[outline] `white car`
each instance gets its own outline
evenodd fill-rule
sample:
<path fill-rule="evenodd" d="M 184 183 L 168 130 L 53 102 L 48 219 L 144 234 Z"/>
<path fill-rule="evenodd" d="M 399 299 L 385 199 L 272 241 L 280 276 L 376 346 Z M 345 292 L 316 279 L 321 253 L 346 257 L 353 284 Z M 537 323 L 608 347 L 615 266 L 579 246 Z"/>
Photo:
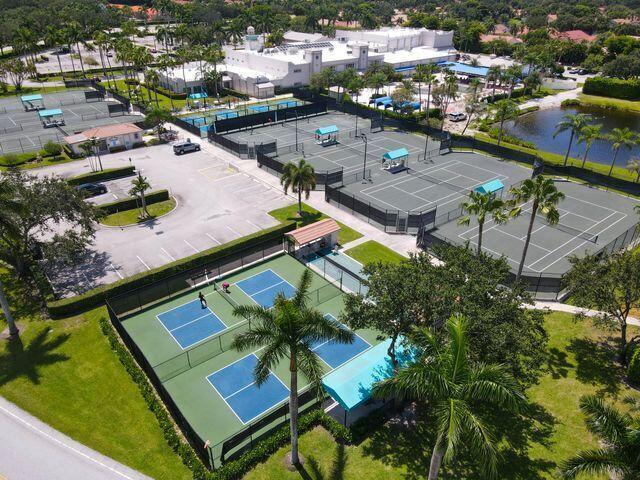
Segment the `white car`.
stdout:
<path fill-rule="evenodd" d="M 467 117 L 466 113 L 462 112 L 453 112 L 448 114 L 448 117 L 451 122 L 458 122 L 463 121 L 467 119 Z"/>

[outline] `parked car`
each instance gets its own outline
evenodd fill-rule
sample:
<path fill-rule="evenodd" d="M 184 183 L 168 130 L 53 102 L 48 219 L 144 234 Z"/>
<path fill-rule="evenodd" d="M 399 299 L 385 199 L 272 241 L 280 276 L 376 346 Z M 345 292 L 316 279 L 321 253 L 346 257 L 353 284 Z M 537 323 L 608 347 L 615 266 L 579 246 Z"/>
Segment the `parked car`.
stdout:
<path fill-rule="evenodd" d="M 76 186 L 76 189 L 82 193 L 86 197 L 91 197 L 107 193 L 107 188 L 105 185 L 96 183 L 87 183 Z"/>
<path fill-rule="evenodd" d="M 173 147 L 174 153 L 177 155 L 181 155 L 189 152 L 200 151 L 201 147 L 198 143 L 191 142 L 188 138 L 187 141 L 174 144 Z"/>
<path fill-rule="evenodd" d="M 463 121 L 467 119 L 467 117 L 466 113 L 457 111 L 455 112 L 449 113 L 448 116 L 449 120 L 453 122 L 458 122 Z"/>

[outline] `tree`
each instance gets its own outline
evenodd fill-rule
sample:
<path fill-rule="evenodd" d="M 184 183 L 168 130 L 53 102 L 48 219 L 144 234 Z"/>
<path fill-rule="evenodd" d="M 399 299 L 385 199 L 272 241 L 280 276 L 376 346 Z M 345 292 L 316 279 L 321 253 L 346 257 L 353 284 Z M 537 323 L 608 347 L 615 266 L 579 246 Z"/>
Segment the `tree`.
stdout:
<path fill-rule="evenodd" d="M 392 92 L 391 96 L 395 106 L 400 108 L 403 113 L 407 113 L 411 111 L 413 107 L 410 105 L 413 101 L 416 90 L 411 79 L 406 79 Z"/>
<path fill-rule="evenodd" d="M 478 226 L 478 242 L 477 249 L 478 253 L 482 253 L 483 228 L 488 215 L 490 215 L 495 224 L 502 224 L 507 222 L 508 218 L 506 211 L 506 203 L 494 194 L 487 194 L 473 191 L 469 193 L 468 200 L 462 203 L 460 206 L 463 212 L 468 214 L 459 219 L 458 224 L 463 225 L 469 225 L 471 217 L 471 215 L 475 216 Z"/>
<path fill-rule="evenodd" d="M 20 214 L 20 209 L 25 208 L 15 201 L 14 192 L 11 186 L 6 183 L 0 183 L 0 232 L 7 230 L 13 235 L 19 233 L 13 228 L 12 216 Z M 17 338 L 19 331 L 16 325 L 10 309 L 9 303 L 6 297 L 1 280 L 0 280 L 0 306 L 7 322 L 9 333 L 11 338 Z"/>
<path fill-rule="evenodd" d="M 167 109 L 160 107 L 153 106 L 145 112 L 145 124 L 153 128 L 156 132 L 160 141 L 161 139 L 161 135 L 164 127 L 164 123 L 169 122 L 172 118 L 172 114 Z"/>
<path fill-rule="evenodd" d="M 591 118 L 590 116 L 583 114 L 568 114 L 563 116 L 564 120 L 563 120 L 556 124 L 556 129 L 553 135 L 554 138 L 561 133 L 566 131 L 570 131 L 570 138 L 563 164 L 566 166 L 574 138 L 576 134 L 579 134 L 583 127 L 587 125 Z"/>
<path fill-rule="evenodd" d="M 635 134 L 627 127 L 623 128 L 614 128 L 608 136 L 607 139 L 611 143 L 614 154 L 608 175 L 611 176 L 620 148 L 624 147 L 629 150 L 638 143 Z"/>
<path fill-rule="evenodd" d="M 446 325 L 447 339 L 443 340 L 438 332 L 424 328 L 415 330 L 411 336 L 411 343 L 417 347 L 419 358 L 413 363 L 399 370 L 395 376 L 374 384 L 373 395 L 379 398 L 391 397 L 415 400 L 427 403 L 436 417 L 436 439 L 433 446 L 428 476 L 429 480 L 437 480 L 442 461 L 451 461 L 463 445 L 470 449 L 485 471 L 490 475 L 495 474 L 497 460 L 496 447 L 490 433 L 486 411 L 499 408 L 515 412 L 519 411 L 525 400 L 515 381 L 502 365 L 470 362 L 468 326 L 465 317 L 457 316 L 449 319 Z"/>
<path fill-rule="evenodd" d="M 293 193 L 297 193 L 298 197 L 298 215 L 302 217 L 302 194 L 304 193 L 307 200 L 311 191 L 316 187 L 316 178 L 313 166 L 305 161 L 304 159 L 300 159 L 297 164 L 290 162 L 284 165 L 280 182 L 284 189 L 285 195 L 290 188 Z"/>
<path fill-rule="evenodd" d="M 135 196 L 139 196 L 141 201 L 141 213 L 140 217 L 143 218 L 149 217 L 150 215 L 147 209 L 145 192 L 151 188 L 151 186 L 146 177 L 142 176 L 142 172 L 138 172 L 137 177 L 132 180 L 132 187 L 129 192 L 130 195 Z"/>
<path fill-rule="evenodd" d="M 581 168 L 584 168 L 587 161 L 588 156 L 592 143 L 597 140 L 601 140 L 603 136 L 601 132 L 602 131 L 602 127 L 601 123 L 596 125 L 584 125 L 578 133 L 578 144 L 585 143 L 585 152 L 582 163 Z"/>
<path fill-rule="evenodd" d="M 468 99 L 465 105 L 465 112 L 467 115 L 467 119 L 464 127 L 460 135 L 464 135 L 472 120 L 477 116 L 482 113 L 486 111 L 486 103 L 479 101 L 476 94 L 472 94 L 471 98 Z"/>
<path fill-rule="evenodd" d="M 572 293 L 572 298 L 576 305 L 586 308 L 592 308 L 603 312 L 603 316 L 597 320 L 609 326 L 616 326 L 620 332 L 620 350 L 622 358 L 626 359 L 627 349 L 627 320 L 632 310 L 640 307 L 640 254 L 632 250 L 624 250 L 611 254 L 594 255 L 590 254 L 581 257 L 570 257 L 571 269 L 565 276 L 563 280 Z"/>
<path fill-rule="evenodd" d="M 539 211 L 543 214 L 548 223 L 552 225 L 558 223 L 560 218 L 559 212 L 556 205 L 565 198 L 564 194 L 557 190 L 552 178 L 549 178 L 542 175 L 538 175 L 533 179 L 526 179 L 519 187 L 511 188 L 510 192 L 516 204 L 510 211 L 510 216 L 519 216 L 522 212 L 522 204 L 532 202 L 531 206 L 530 219 L 523 251 L 516 278 L 516 282 L 520 279 L 524 266 L 534 223 Z"/>
<path fill-rule="evenodd" d="M 94 136 L 81 144 L 80 147 L 85 153 L 87 156 L 92 155 L 98 159 L 98 163 L 100 171 L 104 170 L 102 165 L 101 160 L 99 153 L 99 147 L 100 141 Z"/>
<path fill-rule="evenodd" d="M 296 293 L 291 299 L 287 299 L 280 293 L 276 298 L 272 309 L 256 305 L 242 305 L 234 308 L 234 315 L 249 319 L 251 324 L 248 330 L 237 335 L 231 346 L 240 351 L 261 348 L 257 354 L 258 360 L 254 373 L 254 377 L 258 386 L 266 381 L 271 371 L 283 360 L 288 361 L 290 377 L 290 397 L 289 402 L 291 445 L 291 463 L 297 466 L 300 462 L 298 452 L 298 371 L 302 372 L 314 387 L 320 392 L 323 371 L 318 358 L 311 348 L 313 344 L 331 341 L 342 343 L 352 343 L 354 336 L 352 332 L 344 328 L 336 321 L 309 306 L 308 295 L 312 280 L 312 271 L 305 270 L 297 285 Z"/>
<path fill-rule="evenodd" d="M 150 93 L 152 89 L 154 92 L 155 103 L 157 108 L 161 108 L 160 107 L 158 96 L 158 85 L 160 78 L 158 71 L 152 68 L 148 68 L 144 73 L 144 77 L 147 88 L 148 95 L 150 101 Z"/>
<path fill-rule="evenodd" d="M 505 121 L 518 115 L 519 110 L 517 106 L 513 101 L 508 99 L 496 101 L 494 109 L 496 119 L 499 123 L 499 131 L 497 144 L 499 147 L 502 139 L 504 125 Z"/>
<path fill-rule="evenodd" d="M 634 157 L 627 162 L 627 167 L 626 165 L 627 170 L 636 174 L 636 184 L 640 179 L 640 158 L 636 157 Z"/>
<path fill-rule="evenodd" d="M 29 61 L 26 62 L 19 58 L 13 58 L 15 59 L 10 59 L 3 62 L 1 68 L 3 72 L 5 72 L 16 91 L 21 91 L 23 82 L 29 77 L 35 75 L 36 72 L 35 65 Z"/>
<path fill-rule="evenodd" d="M 602 476 L 622 480 L 631 480 L 640 478 L 640 458 L 638 454 L 640 450 L 640 419 L 619 411 L 615 407 L 605 404 L 603 399 L 593 394 L 580 398 L 580 409 L 585 416 L 588 430 L 599 439 L 599 448 L 590 450 L 581 451 L 561 465 L 562 478 L 569 479 L 575 479 L 582 474 Z"/>
<path fill-rule="evenodd" d="M 355 102 L 357 107 L 359 104 L 359 97 L 365 84 L 363 77 L 359 75 L 357 75 L 352 78 L 347 86 L 348 90 L 353 94 L 355 94 L 356 98 Z M 358 135 L 358 114 L 355 117 L 355 127 L 356 135 Z"/>
<path fill-rule="evenodd" d="M 366 77 L 366 81 L 367 87 L 372 88 L 376 91 L 374 93 L 377 97 L 379 94 L 379 90 L 385 86 L 387 82 L 387 76 L 382 72 L 376 72 Z"/>
<path fill-rule="evenodd" d="M 0 222 L 0 259 L 13 267 L 17 274 L 24 278 L 30 274 L 30 268 L 35 262 L 40 252 L 48 259 L 73 263 L 84 255 L 87 247 L 93 239 L 96 214 L 94 207 L 85 201 L 83 195 L 64 179 L 54 176 L 38 177 L 19 170 L 7 170 L 0 178 L 0 191 L 10 191 L 14 202 L 22 207 L 13 212 L 3 211 L 4 222 Z"/>
<path fill-rule="evenodd" d="M 501 79 L 502 75 L 502 67 L 499 65 L 491 65 L 487 72 L 486 80 L 487 88 L 490 81 L 492 84 L 492 102 L 496 101 L 495 100 L 495 95 L 497 84 L 497 82 Z"/>

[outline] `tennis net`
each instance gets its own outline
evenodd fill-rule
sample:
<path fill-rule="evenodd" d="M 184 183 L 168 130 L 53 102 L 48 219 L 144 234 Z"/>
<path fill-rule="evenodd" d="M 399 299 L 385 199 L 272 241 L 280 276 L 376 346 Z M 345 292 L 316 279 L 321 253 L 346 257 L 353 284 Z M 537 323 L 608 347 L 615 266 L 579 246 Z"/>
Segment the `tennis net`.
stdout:
<path fill-rule="evenodd" d="M 597 243 L 599 237 L 597 234 L 589 233 L 583 230 L 578 229 L 574 227 L 569 226 L 559 223 L 555 224 L 551 224 L 547 222 L 545 217 L 538 212 L 537 217 L 546 222 L 546 225 L 550 227 L 564 232 L 573 236 L 593 243 Z"/>
<path fill-rule="evenodd" d="M 458 193 L 467 193 L 471 191 L 473 187 L 471 186 L 459 186 L 444 180 L 439 179 L 413 169 L 409 168 L 408 170 L 409 174 L 410 174 L 431 183 L 444 186 L 444 187 L 449 189 Z"/>
<path fill-rule="evenodd" d="M 214 288 L 221 296 L 224 299 L 231 305 L 234 309 L 240 305 L 231 297 L 231 295 L 225 292 L 221 285 L 218 284 L 218 281 L 213 281 Z"/>

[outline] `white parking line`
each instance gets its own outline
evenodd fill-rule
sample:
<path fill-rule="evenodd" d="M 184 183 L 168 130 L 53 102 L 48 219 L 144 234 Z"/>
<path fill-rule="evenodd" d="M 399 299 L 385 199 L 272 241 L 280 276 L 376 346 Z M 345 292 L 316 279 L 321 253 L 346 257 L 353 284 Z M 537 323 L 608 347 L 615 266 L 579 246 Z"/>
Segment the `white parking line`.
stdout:
<path fill-rule="evenodd" d="M 246 219 L 246 222 L 259 230 L 263 229 L 261 228 L 263 227 L 261 227 L 255 223 L 250 220 Z"/>
<path fill-rule="evenodd" d="M 239 237 L 240 237 L 243 235 L 241 234 L 229 226 L 226 226 L 227 230 L 228 229 L 233 233 Z"/>
<path fill-rule="evenodd" d="M 113 264 L 110 263 L 111 268 L 112 268 L 119 277 L 121 279 L 123 279 L 124 278 L 116 268 Z"/>
<path fill-rule="evenodd" d="M 140 256 L 136 255 L 136 256 L 141 263 L 148 269 L 146 270 L 151 270 L 151 268 L 144 262 Z"/>
<path fill-rule="evenodd" d="M 220 245 L 221 245 L 221 242 L 219 241 L 211 235 L 209 233 L 205 233 L 206 236 L 208 237 L 217 244 Z"/>
<path fill-rule="evenodd" d="M 199 250 L 197 249 L 192 245 L 185 239 L 183 239 L 184 242 L 197 253 L 199 253 Z"/>
<path fill-rule="evenodd" d="M 175 258 L 168 252 L 162 247 L 160 249 L 173 261 L 175 261 Z"/>

